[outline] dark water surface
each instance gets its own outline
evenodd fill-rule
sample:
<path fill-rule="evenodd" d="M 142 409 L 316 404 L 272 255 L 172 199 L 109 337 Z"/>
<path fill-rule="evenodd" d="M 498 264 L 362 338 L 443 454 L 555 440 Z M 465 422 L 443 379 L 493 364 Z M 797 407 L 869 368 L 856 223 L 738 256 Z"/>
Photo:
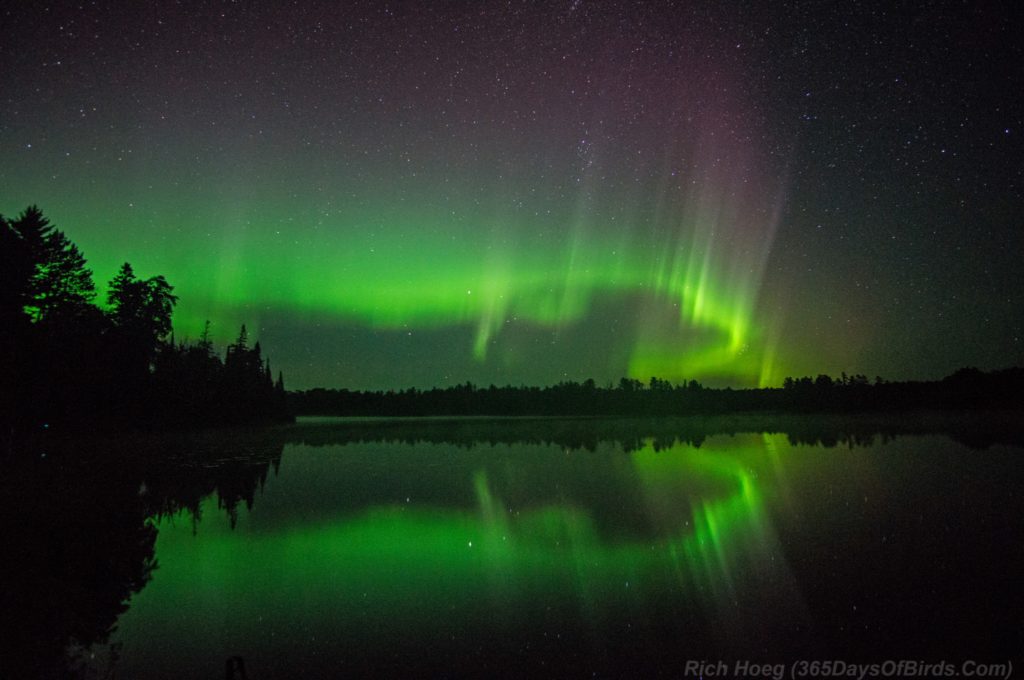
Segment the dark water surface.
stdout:
<path fill-rule="evenodd" d="M 688 676 L 687 661 L 724 662 L 732 672 L 737 661 L 948 662 L 960 672 L 964 661 L 1019 664 L 1024 646 L 1024 450 L 1013 427 L 972 422 L 955 426 L 941 418 L 887 424 L 860 420 L 709 421 L 313 421 L 271 430 L 121 439 L 113 442 L 46 442 L 16 461 L 3 482 L 6 608 L 3 677 L 80 674 L 126 678 L 224 678 L 227 658 L 242 657 L 249 678 L 421 675 Z"/>

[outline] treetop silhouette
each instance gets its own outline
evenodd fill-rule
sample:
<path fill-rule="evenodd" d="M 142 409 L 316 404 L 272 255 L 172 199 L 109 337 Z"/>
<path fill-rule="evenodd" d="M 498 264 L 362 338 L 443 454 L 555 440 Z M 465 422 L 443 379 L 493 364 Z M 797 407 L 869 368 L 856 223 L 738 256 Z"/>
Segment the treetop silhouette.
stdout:
<path fill-rule="evenodd" d="M 141 279 L 126 261 L 108 285 L 105 311 L 95 305 L 96 289 L 84 256 L 63 232 L 55 228 L 36 206 L 30 206 L 12 221 L 0 216 L 0 372 L 6 377 L 0 388 L 0 421 L 11 433 L 45 427 L 97 428 L 117 426 L 190 425 L 287 419 L 282 386 L 276 390 L 267 364 L 261 356 L 259 345 L 249 350 L 244 325 L 238 342 L 230 347 L 223 363 L 214 353 L 208 322 L 197 344 L 174 343 L 172 317 L 178 299 L 171 284 L 161 275 Z"/>

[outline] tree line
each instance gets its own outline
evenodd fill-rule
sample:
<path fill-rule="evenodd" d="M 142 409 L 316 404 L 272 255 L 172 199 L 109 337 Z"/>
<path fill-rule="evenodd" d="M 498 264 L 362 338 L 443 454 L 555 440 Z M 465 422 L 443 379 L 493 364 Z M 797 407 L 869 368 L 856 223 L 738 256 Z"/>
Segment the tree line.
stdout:
<path fill-rule="evenodd" d="M 414 388 L 398 391 L 354 391 L 346 389 L 315 389 L 288 393 L 291 411 L 299 415 L 385 416 L 499 415 L 526 416 L 613 415 L 654 416 L 748 412 L 897 412 L 918 409 L 1024 408 L 1024 368 L 1014 368 L 988 372 L 966 367 L 939 381 L 889 382 L 877 377 L 873 382 L 863 375 L 786 378 L 782 388 L 739 389 L 706 387 L 696 380 L 675 383 L 654 377 L 647 383 L 623 377 L 617 385 L 598 386 L 592 379 L 581 382 L 563 382 L 548 387 L 520 386 L 477 386 L 469 382 L 451 387 L 422 390 Z"/>
<path fill-rule="evenodd" d="M 175 342 L 171 317 L 178 298 L 164 276 L 139 278 L 130 264 L 125 262 L 107 286 L 105 309 L 96 304 L 97 290 L 83 253 L 64 233 L 53 225 L 35 205 L 13 218 L 0 217 L 0 424 L 8 434 L 46 428 L 100 429 L 122 427 L 240 423 L 288 419 L 282 374 L 275 380 L 258 342 L 250 347 L 245 326 L 222 360 L 209 338 L 209 323 L 197 342 Z"/>

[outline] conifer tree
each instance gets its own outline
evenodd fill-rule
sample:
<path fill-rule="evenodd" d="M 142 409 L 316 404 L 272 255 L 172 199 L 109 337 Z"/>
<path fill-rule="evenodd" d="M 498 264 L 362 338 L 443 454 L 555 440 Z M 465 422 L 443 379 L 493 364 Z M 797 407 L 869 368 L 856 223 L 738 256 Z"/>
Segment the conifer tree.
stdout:
<path fill-rule="evenodd" d="M 35 322 L 60 316 L 75 316 L 87 311 L 95 296 L 95 286 L 83 255 L 63 232 L 55 228 L 36 206 L 30 206 L 16 219 L 7 224 L 12 233 L 4 237 L 21 252 L 18 269 L 30 277 L 16 285 L 17 293 L 22 299 L 26 311 Z"/>

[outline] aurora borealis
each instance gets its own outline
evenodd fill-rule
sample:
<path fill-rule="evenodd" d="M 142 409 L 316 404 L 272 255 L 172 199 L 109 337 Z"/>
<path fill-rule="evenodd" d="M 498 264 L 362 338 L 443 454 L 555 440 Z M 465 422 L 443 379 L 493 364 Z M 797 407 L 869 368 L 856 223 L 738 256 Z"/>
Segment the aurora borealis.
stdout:
<path fill-rule="evenodd" d="M 175 317 L 177 338 L 196 337 L 208 318 L 219 342 L 228 342 L 244 321 L 292 387 L 392 388 L 474 382 L 549 384 L 563 379 L 692 378 L 723 385 L 778 385 L 784 375 L 846 372 L 895 378 L 935 378 L 968 364 L 991 369 L 1024 362 L 1024 310 L 1019 263 L 1024 248 L 1020 26 L 995 7 L 964 7 L 943 1 L 908 10 L 880 2 L 810 6 L 786 1 L 757 9 L 726 3 L 627 3 L 574 1 L 557 3 L 141 3 L 129 8 L 28 3 L 2 10 L 6 38 L 0 52 L 0 213 L 13 215 L 34 202 L 83 249 L 101 287 L 127 259 L 143 277 L 163 273 L 181 298 Z"/>

